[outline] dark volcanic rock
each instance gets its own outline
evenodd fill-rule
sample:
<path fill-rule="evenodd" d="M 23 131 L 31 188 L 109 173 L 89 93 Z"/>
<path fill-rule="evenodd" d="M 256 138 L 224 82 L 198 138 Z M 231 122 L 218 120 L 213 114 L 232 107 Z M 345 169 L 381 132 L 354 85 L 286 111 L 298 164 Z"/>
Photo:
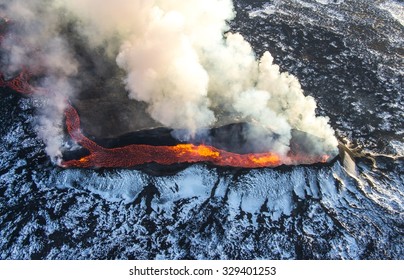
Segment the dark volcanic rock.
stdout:
<path fill-rule="evenodd" d="M 327 0 L 275 1 L 248 1 L 236 0 L 237 18 L 231 23 L 232 30 L 241 32 L 253 45 L 259 55 L 269 49 L 281 67 L 297 76 L 308 94 L 313 95 L 318 102 L 318 113 L 329 117 L 340 138 L 355 144 L 358 149 L 342 150 L 344 156 L 327 165 L 285 167 L 250 170 L 216 167 L 203 164 L 175 166 L 173 171 L 162 175 L 159 166 L 148 165 L 145 169 L 157 171 L 152 175 L 139 170 L 62 170 L 51 163 L 35 130 L 35 108 L 31 102 L 2 89 L 0 95 L 0 204 L 0 259 L 371 259 L 404 259 L 404 191 L 402 69 L 403 26 L 393 16 L 395 4 L 402 8 L 402 1 Z M 104 127 L 114 132 L 92 131 L 85 120 L 109 118 L 102 106 L 98 114 L 89 90 L 88 102 L 77 101 L 86 135 L 116 137 L 123 134 L 121 129 L 113 130 L 113 121 Z"/>

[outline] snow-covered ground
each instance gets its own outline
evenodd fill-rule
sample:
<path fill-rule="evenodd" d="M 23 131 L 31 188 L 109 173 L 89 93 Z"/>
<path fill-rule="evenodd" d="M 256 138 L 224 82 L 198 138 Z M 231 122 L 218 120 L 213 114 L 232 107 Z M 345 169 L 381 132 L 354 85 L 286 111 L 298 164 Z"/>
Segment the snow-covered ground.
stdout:
<path fill-rule="evenodd" d="M 252 44 L 258 54 L 269 49 L 283 70 L 291 72 L 298 77 L 306 93 L 315 97 L 319 105 L 318 114 L 329 116 L 339 138 L 349 148 L 331 165 L 286 167 L 250 170 L 214 167 L 196 163 L 172 175 L 156 176 L 140 170 L 64 170 L 52 165 L 44 152 L 44 145 L 37 138 L 33 127 L 35 112 L 33 102 L 1 89 L 0 136 L 0 259 L 23 259 L 36 258 L 59 259 L 195 259 L 287 259 L 304 258 L 329 259 L 404 259 L 404 195 L 403 128 L 403 48 L 402 1 L 243 1 L 236 2 L 238 15 L 232 24 L 232 29 L 241 32 Z"/>

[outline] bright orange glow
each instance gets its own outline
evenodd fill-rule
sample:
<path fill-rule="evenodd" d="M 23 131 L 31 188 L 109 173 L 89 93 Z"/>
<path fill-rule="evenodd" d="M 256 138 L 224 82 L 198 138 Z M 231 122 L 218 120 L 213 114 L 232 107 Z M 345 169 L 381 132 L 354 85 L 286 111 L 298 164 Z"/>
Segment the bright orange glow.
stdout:
<path fill-rule="evenodd" d="M 89 155 L 77 160 L 66 161 L 62 163 L 62 167 L 79 167 L 83 168 L 96 167 L 131 167 L 146 163 L 154 162 L 165 165 L 188 162 L 188 163 L 203 162 L 210 162 L 219 166 L 228 166 L 252 168 L 256 167 L 277 166 L 281 164 L 280 158 L 273 153 L 253 154 L 237 154 L 218 149 L 214 147 L 204 145 L 182 144 L 174 146 L 131 145 L 123 147 L 108 149 L 100 146 L 82 134 L 80 128 L 80 120 L 77 111 L 69 104 L 65 110 L 67 130 L 71 137 L 90 152 Z"/>
<path fill-rule="evenodd" d="M 280 159 L 279 156 L 274 154 L 268 153 L 269 154 L 253 155 L 255 154 L 250 155 L 250 159 L 255 163 L 258 165 L 262 165 L 265 166 L 269 164 L 270 163 L 280 163 Z"/>
<path fill-rule="evenodd" d="M 81 168 L 102 167 L 132 167 L 143 164 L 154 162 L 159 164 L 168 165 L 178 163 L 182 163 L 209 162 L 218 166 L 227 166 L 247 168 L 274 167 L 284 164 L 312 163 L 319 162 L 319 157 L 301 157 L 291 156 L 284 159 L 274 153 L 240 154 L 229 152 L 205 145 L 181 144 L 174 146 L 130 145 L 117 148 L 105 148 L 100 146 L 82 134 L 80 127 L 80 120 L 77 111 L 69 104 L 65 110 L 67 130 L 71 137 L 90 152 L 90 154 L 78 160 L 73 160 L 62 162 L 62 167 L 77 167 Z"/>
<path fill-rule="evenodd" d="M 201 157 L 212 158 L 216 158 L 220 157 L 220 152 L 219 152 L 215 149 L 211 147 L 203 145 L 198 145 L 198 146 L 191 144 L 178 144 L 178 145 L 171 147 L 179 156 L 187 155 L 191 155 Z"/>

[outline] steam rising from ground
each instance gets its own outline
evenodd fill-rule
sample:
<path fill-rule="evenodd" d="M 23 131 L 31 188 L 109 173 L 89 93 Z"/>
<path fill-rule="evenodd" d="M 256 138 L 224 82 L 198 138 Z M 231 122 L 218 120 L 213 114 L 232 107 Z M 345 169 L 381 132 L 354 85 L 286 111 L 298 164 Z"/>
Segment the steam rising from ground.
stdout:
<path fill-rule="evenodd" d="M 58 161 L 61 155 L 60 148 L 62 141 L 62 118 L 67 98 L 75 92 L 73 78 L 77 73 L 77 63 L 68 43 L 60 32 L 66 21 L 50 6 L 44 4 L 50 1 L 6 1 L 0 0 L 0 15 L 11 20 L 11 33 L 2 40 L 1 72 L 8 76 L 12 76 L 27 68 L 34 73 L 41 73 L 41 77 L 38 81 L 38 86 L 49 92 L 45 110 L 41 110 L 37 125 L 38 134 L 45 141 L 46 151 L 54 161 Z"/>
<path fill-rule="evenodd" d="M 313 146 L 317 152 L 330 153 L 335 152 L 337 143 L 327 118 L 315 116 L 316 103 L 312 97 L 305 97 L 296 78 L 286 73 L 280 73 L 278 66 L 273 64 L 273 57 L 267 51 L 258 61 L 250 46 L 241 35 L 229 33 L 227 22 L 234 17 L 232 0 L 157 0 L 153 1 L 137 0 L 120 0 L 112 1 L 90 0 L 35 0 L 28 2 L 20 0 L 8 1 L 0 0 L 2 12 L 20 24 L 17 31 L 24 40 L 17 42 L 11 39 L 3 41 L 3 48 L 8 50 L 7 60 L 1 63 L 9 73 L 19 69 L 24 65 L 36 69 L 45 69 L 46 77 L 42 83 L 52 88 L 54 108 L 43 114 L 48 121 L 41 121 L 42 134 L 46 140 L 58 126 L 62 110 L 63 100 L 79 90 L 74 79 L 77 73 L 77 60 L 70 41 L 65 38 L 66 26 L 75 26 L 68 32 L 77 32 L 85 41 L 89 49 L 103 48 L 111 59 L 115 59 L 118 66 L 127 73 L 124 81 L 130 97 L 148 103 L 148 112 L 156 120 L 166 126 L 178 129 L 187 129 L 189 138 L 195 135 L 199 129 L 213 126 L 220 121 L 221 116 L 229 116 L 234 121 L 246 121 L 254 124 L 245 136 L 255 145 L 260 145 L 285 156 L 288 151 L 292 129 L 297 129 L 318 137 Z M 48 152 L 53 155 L 55 149 L 49 147 Z"/>

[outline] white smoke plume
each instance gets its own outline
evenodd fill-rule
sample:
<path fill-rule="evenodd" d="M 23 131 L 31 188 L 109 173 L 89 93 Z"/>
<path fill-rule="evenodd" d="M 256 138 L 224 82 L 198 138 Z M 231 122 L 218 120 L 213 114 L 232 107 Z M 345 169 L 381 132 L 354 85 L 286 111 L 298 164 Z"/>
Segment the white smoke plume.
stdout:
<path fill-rule="evenodd" d="M 60 14 L 56 13 L 52 6 L 46 5 L 49 1 L 28 1 L 0 1 L 0 11 L 2 17 L 7 17 L 11 19 L 11 30 L 10 35 L 5 37 L 1 44 L 2 51 L 1 72 L 11 76 L 21 71 L 26 67 L 33 72 L 40 72 L 43 76 L 37 80 L 38 88 L 47 89 L 46 106 L 41 106 L 36 127 L 39 135 L 44 141 L 46 145 L 46 151 L 53 161 L 57 162 L 61 159 L 60 147 L 62 143 L 62 122 L 66 101 L 74 92 L 73 84 L 70 80 L 77 72 L 77 64 L 69 49 L 69 44 L 60 34 L 63 23 Z"/>
<path fill-rule="evenodd" d="M 232 0 L 118 0 L 112 1 L 90 0 L 33 0 L 29 2 L 18 0 L 5 3 L 0 0 L 11 18 L 18 14 L 26 20 L 41 25 L 35 31 L 28 27 L 30 44 L 43 50 L 50 49 L 31 56 L 24 48 L 15 50 L 9 66 L 18 65 L 22 59 L 35 66 L 39 65 L 48 69 L 49 75 L 67 81 L 76 74 L 76 62 L 66 40 L 59 40 L 59 46 L 53 47 L 54 41 L 61 37 L 61 24 L 74 19 L 76 32 L 86 39 L 89 49 L 103 47 L 107 53 L 127 74 L 124 82 L 131 98 L 148 103 L 148 113 L 156 120 L 167 127 L 188 130 L 191 136 L 202 128 L 210 127 L 220 123 L 222 115 L 233 121 L 246 121 L 256 124 L 247 135 L 259 145 L 265 145 L 284 156 L 288 151 L 293 128 L 318 137 L 315 144 L 318 152 L 331 153 L 336 151 L 337 141 L 326 117 L 315 116 L 316 103 L 312 97 L 305 97 L 298 81 L 294 76 L 281 72 L 267 51 L 258 61 L 251 47 L 240 34 L 231 34 L 227 23 L 235 16 Z M 69 96 L 75 90 L 70 84 L 55 82 L 56 86 L 61 85 L 63 97 Z"/>

